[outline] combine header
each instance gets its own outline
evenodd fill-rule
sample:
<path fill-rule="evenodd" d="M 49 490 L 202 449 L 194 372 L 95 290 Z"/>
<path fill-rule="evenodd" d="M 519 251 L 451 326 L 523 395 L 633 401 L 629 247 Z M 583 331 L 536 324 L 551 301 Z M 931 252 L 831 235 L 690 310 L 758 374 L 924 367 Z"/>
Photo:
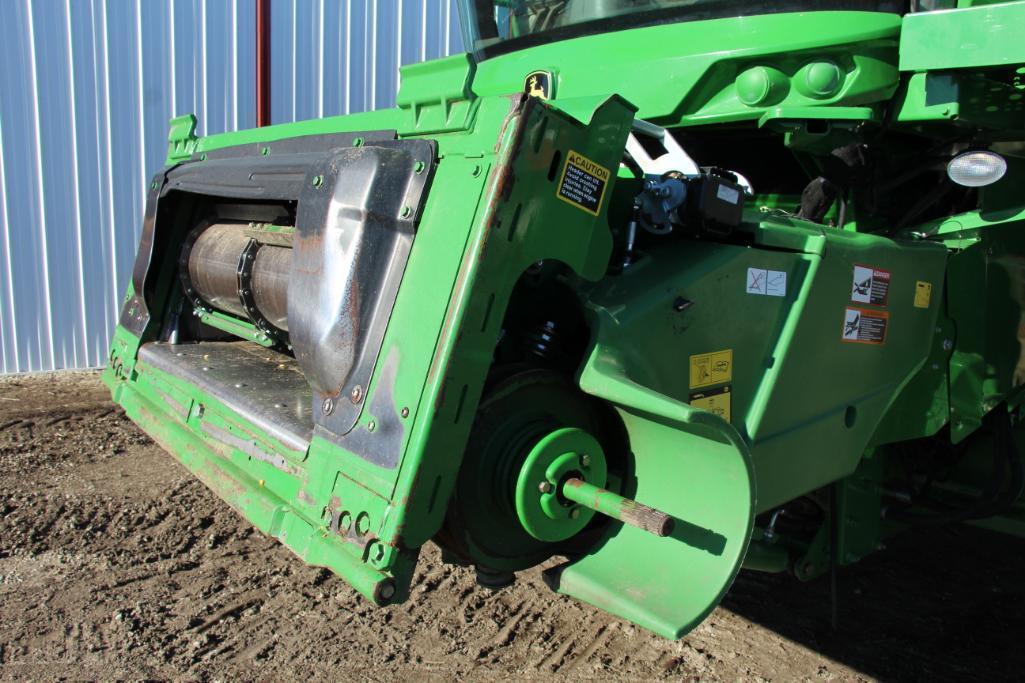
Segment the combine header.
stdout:
<path fill-rule="evenodd" d="M 691 0 L 464 0 L 460 11 L 469 53 L 403 68 L 397 108 L 197 138 L 193 116 L 172 120 L 167 167 L 152 178 L 138 255 L 104 378 L 131 418 L 243 516 L 311 564 L 328 567 L 379 606 L 405 601 L 421 547 L 433 539 L 449 561 L 474 565 L 482 583 L 500 587 L 518 571 L 559 557 L 544 576 L 553 588 L 670 638 L 680 638 L 714 609 L 741 568 L 791 572 L 804 581 L 871 554 L 890 535 L 926 524 L 968 522 L 1025 534 L 1021 440 L 1025 346 L 1025 2 L 833 0 L 819 3 Z"/>

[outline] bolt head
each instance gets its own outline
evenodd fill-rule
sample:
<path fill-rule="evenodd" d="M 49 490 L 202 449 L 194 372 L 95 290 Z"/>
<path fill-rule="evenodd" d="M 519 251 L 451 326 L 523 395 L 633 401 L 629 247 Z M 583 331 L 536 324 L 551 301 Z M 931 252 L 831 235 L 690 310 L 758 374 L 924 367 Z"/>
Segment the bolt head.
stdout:
<path fill-rule="evenodd" d="M 350 395 L 350 399 L 353 404 L 358 404 L 362 400 L 363 394 L 363 389 L 361 385 L 357 385 L 352 388 Z"/>
<path fill-rule="evenodd" d="M 581 516 L 581 512 L 579 507 L 575 507 L 571 509 L 570 513 L 570 517 L 573 519 L 577 519 Z"/>
<path fill-rule="evenodd" d="M 552 491 L 553 487 L 551 483 L 547 481 L 541 481 L 538 486 L 538 490 L 542 493 L 549 493 Z"/>
<path fill-rule="evenodd" d="M 942 346 L 943 350 L 948 351 L 952 350 L 954 345 L 953 340 L 947 339 L 943 339 Z"/>
<path fill-rule="evenodd" d="M 585 467 L 589 467 L 591 463 L 591 457 L 587 454 L 582 454 L 580 457 L 581 466 Z"/>
<path fill-rule="evenodd" d="M 330 415 L 333 411 L 335 406 L 333 398 L 327 397 L 329 398 L 325 398 L 322 404 L 322 409 L 325 415 Z"/>

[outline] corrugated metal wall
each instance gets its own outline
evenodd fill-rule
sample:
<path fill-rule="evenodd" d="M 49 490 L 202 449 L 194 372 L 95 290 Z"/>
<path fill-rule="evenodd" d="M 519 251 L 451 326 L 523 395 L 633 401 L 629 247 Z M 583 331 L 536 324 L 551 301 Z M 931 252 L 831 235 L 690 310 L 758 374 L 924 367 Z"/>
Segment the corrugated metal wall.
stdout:
<path fill-rule="evenodd" d="M 255 0 L 0 0 L 0 265 L 0 373 L 101 366 L 132 265 L 143 212 L 145 182 L 164 163 L 167 121 L 174 115 L 196 112 L 201 135 L 254 127 Z M 272 122 L 277 123 L 392 106 L 398 84 L 398 66 L 462 50 L 453 0 L 272 0 Z"/>

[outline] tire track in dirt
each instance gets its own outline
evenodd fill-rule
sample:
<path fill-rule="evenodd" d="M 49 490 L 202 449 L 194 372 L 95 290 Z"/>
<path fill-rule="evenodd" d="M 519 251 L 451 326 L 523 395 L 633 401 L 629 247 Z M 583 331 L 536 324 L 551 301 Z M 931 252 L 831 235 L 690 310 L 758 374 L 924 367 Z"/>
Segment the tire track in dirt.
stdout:
<path fill-rule="evenodd" d="M 551 591 L 542 582 L 539 568 L 523 572 L 513 586 L 494 592 L 477 587 L 471 569 L 444 565 L 434 545 L 424 548 L 408 603 L 377 610 L 329 572 L 305 566 L 286 549 L 255 531 L 111 407 L 94 374 L 0 379 L 0 399 L 0 421 L 0 678 L 181 678 L 333 680 L 343 676 L 369 679 L 562 679 L 841 680 L 981 677 L 996 681 L 1020 670 L 1014 634 L 1025 632 L 1020 610 L 1006 607 L 1025 603 L 1019 575 L 1025 571 L 1025 545 L 1002 540 L 998 546 L 977 530 L 931 532 L 891 560 L 873 558 L 841 578 L 843 631 L 833 635 L 828 628 L 828 587 L 819 582 L 801 585 L 785 577 L 743 574 L 722 607 L 683 642 L 668 642 Z M 959 548 L 936 561 L 928 554 L 938 547 Z M 947 624 L 973 624 L 953 634 Z M 983 570 L 972 558 L 991 557 Z"/>

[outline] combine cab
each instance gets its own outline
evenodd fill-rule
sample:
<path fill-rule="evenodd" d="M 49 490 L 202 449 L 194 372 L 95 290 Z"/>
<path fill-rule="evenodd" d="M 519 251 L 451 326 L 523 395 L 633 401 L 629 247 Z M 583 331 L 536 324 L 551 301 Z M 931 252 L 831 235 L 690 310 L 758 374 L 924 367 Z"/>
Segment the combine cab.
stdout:
<path fill-rule="evenodd" d="M 421 546 L 433 539 L 450 561 L 474 566 L 482 583 L 499 587 L 530 566 L 562 557 L 545 575 L 551 587 L 670 638 L 680 638 L 715 607 L 742 566 L 812 578 L 874 552 L 888 535 L 924 524 L 970 521 L 1017 534 L 1025 531 L 1020 433 L 1025 367 L 1025 2 L 899 2 L 797 2 L 466 0 L 460 9 L 470 53 L 403 68 L 397 108 L 198 138 L 193 116 L 172 120 L 167 166 L 150 183 L 142 240 L 104 376 L 116 400 L 141 427 L 248 520 L 311 564 L 328 567 L 379 606 L 405 601 Z"/>

